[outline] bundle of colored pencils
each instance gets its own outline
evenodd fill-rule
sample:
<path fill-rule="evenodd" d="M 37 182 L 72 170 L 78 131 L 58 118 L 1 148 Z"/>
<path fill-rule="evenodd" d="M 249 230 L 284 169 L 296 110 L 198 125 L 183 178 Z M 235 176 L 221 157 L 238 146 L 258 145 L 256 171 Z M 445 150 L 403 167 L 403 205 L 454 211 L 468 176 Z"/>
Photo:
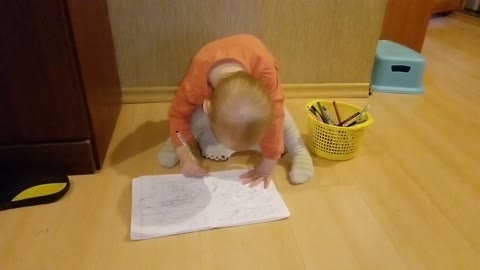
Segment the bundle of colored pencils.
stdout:
<path fill-rule="evenodd" d="M 355 113 L 344 120 L 341 119 L 339 111 L 337 105 L 335 101 L 333 101 L 333 106 L 335 110 L 335 117 L 332 116 L 326 107 L 319 102 L 317 103 L 318 108 L 313 105 L 309 108 L 311 113 L 314 115 L 317 120 L 326 124 L 333 125 L 341 127 L 344 126 L 348 127 L 365 122 L 368 118 L 367 115 L 367 111 L 370 105 L 366 105 L 362 111 Z"/>

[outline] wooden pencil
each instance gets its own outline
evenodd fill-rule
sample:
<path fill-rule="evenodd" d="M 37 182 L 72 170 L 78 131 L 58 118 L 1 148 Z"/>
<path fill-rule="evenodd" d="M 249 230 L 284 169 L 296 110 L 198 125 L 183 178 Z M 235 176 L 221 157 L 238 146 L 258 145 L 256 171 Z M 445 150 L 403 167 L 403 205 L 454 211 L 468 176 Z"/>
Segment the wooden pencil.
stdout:
<path fill-rule="evenodd" d="M 352 115 L 343 121 L 338 124 L 338 126 L 342 126 L 346 123 L 353 119 L 359 115 L 360 115 L 360 112 L 356 112 L 356 113 Z"/>
<path fill-rule="evenodd" d="M 342 122 L 339 112 L 337 105 L 335 101 L 333 101 L 333 104 L 335 112 L 337 117 L 338 123 L 341 123 Z"/>

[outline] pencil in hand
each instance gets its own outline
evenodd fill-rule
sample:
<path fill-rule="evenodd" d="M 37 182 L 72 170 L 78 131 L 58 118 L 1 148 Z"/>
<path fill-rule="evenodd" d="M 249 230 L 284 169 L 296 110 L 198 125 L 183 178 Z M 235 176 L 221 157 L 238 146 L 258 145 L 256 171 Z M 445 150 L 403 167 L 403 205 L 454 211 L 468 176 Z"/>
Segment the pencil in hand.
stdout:
<path fill-rule="evenodd" d="M 183 137 L 179 131 L 176 131 L 176 134 L 178 138 L 182 144 L 185 148 L 192 159 L 193 161 L 197 161 L 193 153 Z"/>

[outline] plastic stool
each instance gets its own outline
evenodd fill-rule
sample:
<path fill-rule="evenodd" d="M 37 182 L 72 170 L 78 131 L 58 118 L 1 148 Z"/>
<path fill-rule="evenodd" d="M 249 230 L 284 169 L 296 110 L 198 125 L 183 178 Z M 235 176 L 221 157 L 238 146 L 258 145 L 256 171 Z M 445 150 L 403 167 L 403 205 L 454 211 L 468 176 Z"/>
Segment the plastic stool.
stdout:
<path fill-rule="evenodd" d="M 380 92 L 411 94 L 422 94 L 424 91 L 423 80 L 425 61 L 424 56 L 409 48 L 394 42 L 386 40 L 380 40 L 376 52 L 376 56 L 372 76 L 372 83 L 371 87 L 373 91 Z"/>

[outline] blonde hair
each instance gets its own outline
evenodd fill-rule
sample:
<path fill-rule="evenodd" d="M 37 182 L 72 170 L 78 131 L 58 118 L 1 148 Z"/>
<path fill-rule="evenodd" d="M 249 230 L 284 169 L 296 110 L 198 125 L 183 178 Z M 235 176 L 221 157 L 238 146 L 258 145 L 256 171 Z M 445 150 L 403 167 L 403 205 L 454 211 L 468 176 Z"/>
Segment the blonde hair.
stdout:
<path fill-rule="evenodd" d="M 257 143 L 264 135 L 266 131 L 271 125 L 273 121 L 273 103 L 260 81 L 256 79 L 246 72 L 240 71 L 228 75 L 221 79 L 213 91 L 210 106 L 209 117 L 214 132 L 219 140 L 218 132 L 226 136 L 241 148 L 249 147 Z"/>

